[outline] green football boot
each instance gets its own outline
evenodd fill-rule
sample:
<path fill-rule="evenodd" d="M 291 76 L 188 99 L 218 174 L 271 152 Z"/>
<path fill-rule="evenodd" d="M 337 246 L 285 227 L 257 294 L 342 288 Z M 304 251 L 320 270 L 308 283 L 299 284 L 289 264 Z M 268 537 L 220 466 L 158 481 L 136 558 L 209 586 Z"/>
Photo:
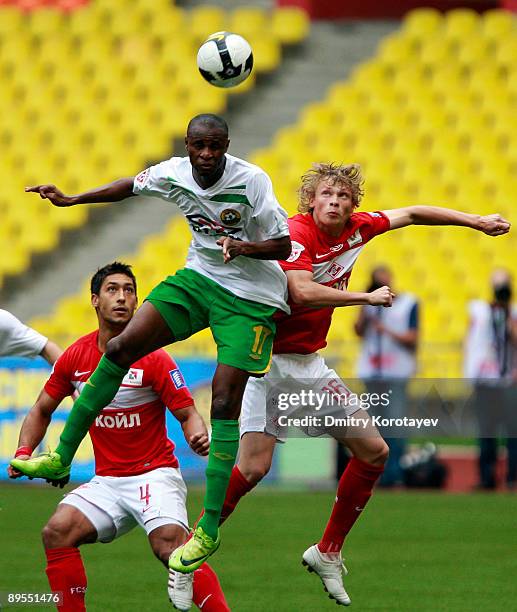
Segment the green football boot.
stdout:
<path fill-rule="evenodd" d="M 26 460 L 13 459 L 9 462 L 11 466 L 22 473 L 30 479 L 37 478 L 42 478 L 53 485 L 62 487 L 67 484 L 70 478 L 70 466 L 63 466 L 60 455 L 55 452 L 47 452 Z"/>
<path fill-rule="evenodd" d="M 218 548 L 220 544 L 220 536 L 218 532 L 216 541 L 205 533 L 202 527 L 197 526 L 193 531 L 190 537 L 185 544 L 176 549 L 171 555 L 169 559 L 169 568 L 181 573 L 189 573 L 193 572 L 201 566 Z"/>

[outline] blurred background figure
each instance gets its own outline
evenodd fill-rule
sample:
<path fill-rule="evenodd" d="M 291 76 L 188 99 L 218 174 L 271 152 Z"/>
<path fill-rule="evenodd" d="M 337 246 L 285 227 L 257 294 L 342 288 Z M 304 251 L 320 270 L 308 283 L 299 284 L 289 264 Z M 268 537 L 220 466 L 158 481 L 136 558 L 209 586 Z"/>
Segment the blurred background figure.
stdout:
<path fill-rule="evenodd" d="M 464 369 L 466 378 L 475 379 L 475 402 L 480 431 L 479 446 L 479 489 L 495 489 L 497 485 L 496 469 L 497 459 L 498 435 L 504 435 L 515 395 L 515 383 L 517 379 L 517 307 L 512 304 L 512 277 L 506 269 L 500 268 L 493 271 L 491 277 L 492 301 L 474 300 L 469 305 L 470 322 L 466 339 Z M 506 441 L 507 455 L 506 481 L 509 488 L 515 488 L 517 477 L 517 438 L 508 437 Z"/>
<path fill-rule="evenodd" d="M 368 393 L 383 393 L 392 390 L 390 404 L 382 415 L 392 418 L 403 417 L 406 411 L 406 389 L 408 379 L 415 374 L 419 324 L 418 303 L 413 295 L 394 291 L 395 297 L 391 308 L 368 306 L 362 307 L 355 325 L 355 332 L 363 340 L 358 360 L 357 375 L 365 382 Z M 390 455 L 383 475 L 380 480 L 380 486 L 391 486 L 403 483 L 400 460 L 405 450 L 405 440 L 397 438 L 386 439 L 390 449 Z M 366 291 L 372 291 L 385 285 L 393 289 L 393 277 L 389 268 L 383 264 L 373 269 L 370 284 Z"/>
<path fill-rule="evenodd" d="M 25 357 L 34 358 L 40 355 L 52 366 L 63 351 L 53 342 L 35 330 L 27 326 L 6 310 L 0 309 L 0 357 Z"/>

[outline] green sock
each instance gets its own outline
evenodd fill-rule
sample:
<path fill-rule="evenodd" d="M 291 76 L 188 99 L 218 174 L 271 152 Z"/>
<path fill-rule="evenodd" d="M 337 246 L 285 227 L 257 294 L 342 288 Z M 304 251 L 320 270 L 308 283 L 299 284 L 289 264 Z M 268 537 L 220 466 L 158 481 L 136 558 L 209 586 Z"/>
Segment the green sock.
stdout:
<path fill-rule="evenodd" d="M 217 538 L 220 517 L 228 485 L 239 447 L 239 420 L 227 420 L 211 419 L 212 435 L 210 445 L 208 464 L 206 471 L 206 489 L 204 501 L 204 514 L 198 523 L 208 535 L 214 539 Z"/>
<path fill-rule="evenodd" d="M 64 429 L 60 437 L 60 442 L 56 450 L 59 454 L 63 465 L 70 465 L 79 445 L 97 416 L 112 400 L 120 387 L 121 382 L 128 370 L 120 367 L 103 355 L 97 367 L 82 390 L 80 397 L 76 400 L 66 421 Z"/>

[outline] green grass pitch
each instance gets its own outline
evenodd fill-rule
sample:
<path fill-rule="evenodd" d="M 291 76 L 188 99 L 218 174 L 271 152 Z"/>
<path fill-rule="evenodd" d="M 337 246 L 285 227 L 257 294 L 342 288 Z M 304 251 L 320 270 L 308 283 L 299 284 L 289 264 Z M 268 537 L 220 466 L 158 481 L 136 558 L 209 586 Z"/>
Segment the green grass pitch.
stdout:
<path fill-rule="evenodd" d="M 345 554 L 350 574 L 345 583 L 352 600 L 352 609 L 364 611 L 445 611 L 456 612 L 517 610 L 517 495 L 448 495 L 440 493 L 390 493 L 378 492 L 373 498 L 346 543 Z M 288 612 L 337 610 L 335 603 L 326 598 L 319 579 L 301 568 L 300 558 L 304 548 L 316 541 L 324 525 L 333 497 L 333 492 L 292 492 L 260 488 L 243 500 L 240 507 L 224 528 L 222 546 L 211 563 L 218 572 L 232 610 L 246 612 Z M 129 610 L 160 612 L 172 609 L 166 597 L 166 572 L 152 555 L 143 532 L 135 530 L 113 543 L 84 546 L 82 552 L 89 581 L 87 600 L 88 610 L 103 612 Z M 0 591 L 21 592 L 48 592 L 39 532 L 61 496 L 61 492 L 50 487 L 15 483 L 0 485 L 0 522 L 1 528 Z M 201 493 L 193 489 L 189 502 L 192 517 L 201 506 Z"/>

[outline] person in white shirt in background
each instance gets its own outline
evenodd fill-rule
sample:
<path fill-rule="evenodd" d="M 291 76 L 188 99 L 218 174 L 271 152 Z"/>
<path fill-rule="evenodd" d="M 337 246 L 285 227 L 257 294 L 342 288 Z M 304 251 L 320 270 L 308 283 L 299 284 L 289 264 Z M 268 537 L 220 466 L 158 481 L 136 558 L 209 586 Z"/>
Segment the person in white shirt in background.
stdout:
<path fill-rule="evenodd" d="M 369 393 L 382 393 L 392 390 L 390 404 L 383 415 L 391 418 L 404 417 L 406 410 L 406 393 L 407 381 L 415 374 L 418 343 L 419 323 L 419 305 L 415 297 L 408 293 L 395 292 L 392 308 L 386 308 L 368 305 L 362 307 L 355 325 L 355 332 L 363 340 L 357 368 L 358 377 L 364 381 Z M 379 482 L 380 486 L 394 486 L 402 483 L 402 472 L 399 461 L 405 450 L 405 440 L 400 438 L 390 438 L 385 440 L 390 448 L 390 455 L 383 474 Z M 390 269 L 383 265 L 378 265 L 372 272 L 369 292 L 385 285 L 393 287 L 393 278 Z"/>
<path fill-rule="evenodd" d="M 12 314 L 6 310 L 0 309 L 0 357 L 23 357 L 34 358 L 40 355 L 52 366 L 63 351 L 53 342 L 33 329 L 24 324 Z"/>

